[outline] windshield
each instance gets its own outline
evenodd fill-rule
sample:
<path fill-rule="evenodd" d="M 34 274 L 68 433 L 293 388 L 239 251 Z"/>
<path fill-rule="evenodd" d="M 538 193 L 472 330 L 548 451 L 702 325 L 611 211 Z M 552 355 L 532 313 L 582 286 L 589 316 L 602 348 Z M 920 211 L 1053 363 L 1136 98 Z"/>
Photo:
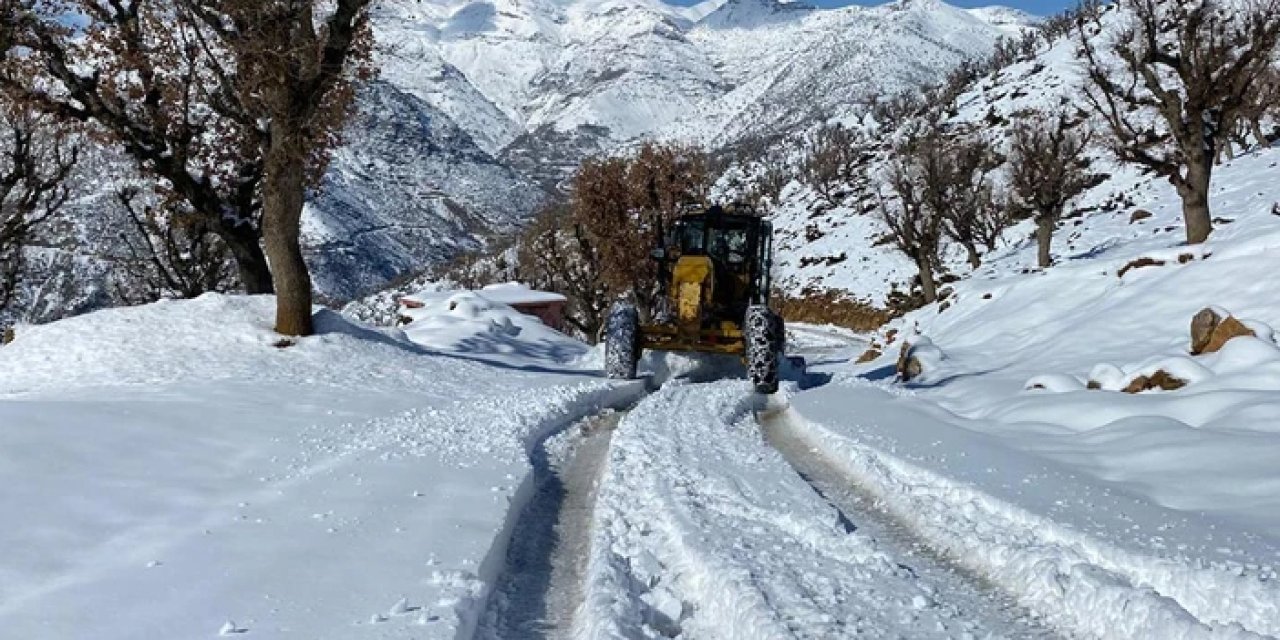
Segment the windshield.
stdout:
<path fill-rule="evenodd" d="M 748 238 L 746 230 L 741 228 L 713 228 L 710 233 L 710 247 L 709 254 L 714 257 L 732 263 L 737 263 L 745 261 L 747 250 Z"/>
<path fill-rule="evenodd" d="M 705 239 L 703 221 L 699 219 L 682 221 L 678 223 L 677 232 L 680 251 L 685 254 L 702 254 L 706 250 L 704 245 Z"/>

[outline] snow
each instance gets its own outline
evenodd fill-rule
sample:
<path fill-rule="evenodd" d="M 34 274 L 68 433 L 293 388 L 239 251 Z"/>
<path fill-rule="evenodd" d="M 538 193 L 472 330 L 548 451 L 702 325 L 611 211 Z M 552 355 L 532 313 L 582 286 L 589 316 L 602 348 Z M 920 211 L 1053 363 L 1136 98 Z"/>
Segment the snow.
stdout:
<path fill-rule="evenodd" d="M 958 637 L 966 633 L 1016 634 L 1021 627 L 992 618 L 979 600 L 928 606 L 954 585 L 911 569 L 915 561 L 887 551 L 877 536 L 849 530 L 839 514 L 764 442 L 752 413 L 757 401 L 745 381 L 729 381 L 694 385 L 676 381 L 645 399 L 624 418 L 613 440 L 598 499 L 583 603 L 573 631 L 574 638 L 668 637 L 776 638 L 781 637 Z"/>
<path fill-rule="evenodd" d="M 826 327 L 790 326 L 789 341 L 811 364 L 772 399 L 756 396 L 737 370 L 681 355 L 646 354 L 636 383 L 601 379 L 602 352 L 553 331 L 509 305 L 546 298 L 509 284 L 477 291 L 425 291 L 404 329 L 373 329 L 322 309 L 316 336 L 286 341 L 271 331 L 272 298 L 218 296 L 106 311 L 40 326 L 22 326 L 0 355 L 0 511 L 19 525 L 0 530 L 0 635 L 26 638 L 245 637 L 464 638 L 548 621 L 577 638 L 976 637 L 1247 638 L 1280 636 L 1280 357 L 1273 329 L 1280 321 L 1274 278 L 1280 231 L 1274 175 L 1280 148 L 1241 155 L 1215 172 L 1213 204 L 1219 227 L 1204 246 L 1183 246 L 1176 193 L 1161 181 L 1095 156 L 1108 179 L 1083 197 L 1054 240 L 1055 267 L 1040 270 L 1024 223 L 974 271 L 949 252 L 946 304 L 926 305 L 868 337 Z M 930 76 L 1026 19 L 1002 9 L 963 11 L 929 0 L 827 11 L 745 0 L 680 9 L 640 0 L 385 4 L 377 28 L 396 37 L 386 77 L 430 109 L 402 105 L 408 120 L 439 119 L 477 166 L 528 128 L 607 124 L 614 145 L 648 132 L 708 140 L 773 126 L 818 85 L 832 101 L 848 102 L 872 75 L 882 90 Z M 778 276 L 788 291 L 831 288 L 877 303 L 911 279 L 911 264 L 875 242 L 884 229 L 853 200 L 832 206 L 794 183 L 781 194 Z M 972 122 L 1054 104 L 1080 80 L 1065 40 L 963 95 L 955 121 Z M 1257 335 L 1232 339 L 1218 353 L 1190 356 L 1188 324 L 1206 306 L 1241 319 Z M 1188 382 L 1175 391 L 1120 392 L 1133 378 L 1162 370 Z M 582 439 L 575 428 L 610 408 L 625 411 L 608 439 Z M 912 341 L 925 374 L 907 384 L 895 380 L 894 365 L 904 340 Z M 355 151 L 339 156 L 342 180 L 384 175 L 395 163 L 365 166 Z M 547 481 L 563 451 L 594 451 L 580 475 Z M 308 233 L 331 244 L 350 236 L 340 217 L 310 218 Z M 440 198 L 440 219 L 465 230 L 471 221 Z M 885 354 L 874 362 L 854 364 L 871 339 Z M 396 169 L 396 179 L 424 198 L 431 189 Z M 522 599 L 540 600 L 556 614 L 541 621 Z M 404 96 L 388 89 L 379 100 L 395 115 Z M 394 306 L 385 296 L 354 312 L 377 314 Z M 482 171 L 453 177 L 483 192 Z M 561 547 L 552 540 L 565 521 L 576 527 Z M 575 492 L 572 505 L 554 506 L 560 489 Z M 548 575 L 519 562 L 545 559 Z M 1136 207 L 1153 216 L 1131 223 Z"/>
<path fill-rule="evenodd" d="M 907 521 L 920 536 L 974 571 L 1019 597 L 1020 602 L 1057 626 L 1091 637 L 1256 637 L 1278 633 L 1274 623 L 1280 596 L 1272 580 L 1245 573 L 1244 564 L 1228 563 L 1205 545 L 1246 545 L 1257 539 L 1249 533 L 1155 505 L 1080 474 L 1074 465 L 1061 465 L 1009 448 L 1004 440 L 977 433 L 973 422 L 943 419 L 937 411 L 914 409 L 905 401 L 864 386 L 833 385 L 809 396 L 795 398 L 799 413 L 816 421 L 800 427 L 815 445 L 840 460 L 846 472 L 874 493 L 890 512 Z M 1275 547 L 1253 542 L 1250 554 L 1265 550 L 1263 557 L 1274 557 Z M 858 417 L 850 419 L 849 406 L 859 407 Z"/>
<path fill-rule="evenodd" d="M 0 350 L 0 478 L 5 484 L 0 510 L 21 525 L 0 530 L 0 624 L 5 636 L 51 638 L 189 638 L 232 634 L 250 637 L 390 637 L 451 638 L 468 634 L 499 571 L 514 517 L 531 492 L 528 453 L 540 440 L 601 407 L 630 403 L 643 389 L 638 383 L 615 383 L 524 351 L 485 363 L 463 348 L 433 353 L 399 334 L 355 325 L 330 312 L 317 313 L 318 335 L 279 348 L 270 327 L 274 299 L 208 295 L 195 300 L 104 311 L 42 326 L 20 327 L 16 341 Z"/>
<path fill-rule="evenodd" d="M 1274 178 L 1280 148 L 1254 148 L 1215 168 L 1211 197 L 1216 230 L 1204 245 L 1185 245 L 1178 195 L 1166 181 L 1117 164 L 1101 148 L 1091 151 L 1092 168 L 1108 177 L 1078 200 L 1054 236 L 1052 268 L 1039 269 L 1029 222 L 1006 232 L 1006 245 L 984 257 L 982 267 L 971 269 L 954 249 L 945 253 L 946 301 L 911 312 L 870 337 L 884 354 L 871 363 L 853 364 L 866 345 L 851 341 L 844 349 L 819 340 L 820 357 L 810 359 L 811 389 L 790 388 L 783 424 L 809 449 L 821 454 L 919 539 L 1010 595 L 1058 631 L 1080 637 L 1271 637 L 1280 635 L 1280 536 L 1280 428 L 1280 352 L 1272 329 L 1280 319 L 1274 285 L 1280 221 L 1272 212 L 1280 197 Z M 786 187 L 774 215 L 780 253 L 776 275 L 787 292 L 832 289 L 878 304 L 910 284 L 915 268 L 889 246 L 877 246 L 885 227 L 863 212 L 883 159 L 866 166 L 866 189 L 833 206 L 797 182 Z M 1016 113 L 1077 102 L 1080 73 L 1069 38 L 985 79 L 962 97 L 952 122 L 974 124 L 1001 145 Z M 1257 336 L 1232 339 L 1219 353 L 1191 356 L 1189 326 L 1193 315 L 1207 307 L 1242 320 Z M 895 364 L 904 340 L 918 342 L 921 335 L 944 356 L 925 364 L 925 376 L 905 385 L 895 380 Z M 1176 391 L 1119 392 L 1135 378 L 1162 370 L 1188 383 Z M 1154 214 L 1146 220 L 1130 220 L 1139 208 Z"/>
<path fill-rule="evenodd" d="M 1088 637 L 1251 637 L 1280 635 L 1280 587 L 1274 569 L 1280 561 L 1280 428 L 1280 351 L 1272 332 L 1280 313 L 1272 287 L 1280 222 L 1270 211 L 1280 196 L 1271 177 L 1280 149 L 1265 149 L 1239 157 L 1214 173 L 1214 208 L 1224 221 L 1204 246 L 1186 247 L 1181 239 L 1178 201 L 1169 186 L 1121 175 L 1104 188 L 1133 183 L 1132 207 L 1150 210 L 1155 217 L 1131 225 L 1128 208 L 1089 213 L 1055 237 L 1059 262 L 1049 269 L 1034 269 L 1035 245 L 1024 239 L 986 257 L 983 267 L 952 284 L 946 305 L 929 305 L 893 322 L 872 338 L 884 345 L 889 329 L 902 335 L 873 363 L 852 364 L 861 349 L 851 346 L 841 358 L 828 353 L 811 373 L 832 377 L 829 385 L 792 394 L 788 422 L 812 447 L 824 452 L 922 539 L 1006 591 L 1058 629 Z M 1190 356 L 1190 319 L 1206 306 L 1244 320 L 1259 336 L 1234 338 L 1217 353 Z M 926 376 L 905 386 L 892 378 L 901 340 L 922 334 L 947 356 L 926 366 Z M 1120 392 L 1133 378 L 1163 370 L 1189 383 L 1176 391 Z M 1164 263 L 1117 274 L 1137 258 L 1154 258 Z"/>
<path fill-rule="evenodd" d="M 400 315 L 411 322 L 403 327 L 406 337 L 417 344 L 431 348 L 467 352 L 474 357 L 507 361 L 513 356 L 526 360 L 568 364 L 583 358 L 589 352 L 586 345 L 546 326 L 538 318 L 518 312 L 505 302 L 555 301 L 564 300 L 560 295 L 531 291 L 521 286 L 508 284 L 489 287 L 476 291 L 423 291 L 408 297 L 422 307 L 400 309 Z"/>
<path fill-rule="evenodd" d="M 563 623 L 573 637 L 1027 637 L 1251 638 L 1280 635 L 1280 349 L 1273 340 L 1280 307 L 1271 291 L 1280 222 L 1270 211 L 1277 194 L 1268 175 L 1280 149 L 1239 158 L 1217 174 L 1215 205 L 1230 218 L 1203 247 L 1187 248 L 1169 227 L 1178 213 L 1169 191 L 1150 182 L 1133 196 L 1154 218 L 1132 225 L 1125 211 L 1093 213 L 1074 226 L 1056 267 L 1033 270 L 1034 246 L 1016 241 L 950 287 L 949 301 L 912 312 L 872 337 L 812 326 L 790 326 L 790 345 L 811 357 L 809 373 L 766 401 L 740 379 L 695 383 L 724 374 L 688 357 L 647 355 L 640 368 L 650 380 L 618 384 L 598 377 L 599 353 L 496 301 L 517 289 L 427 292 L 404 330 L 378 330 L 319 310 L 316 336 L 284 342 L 270 330 L 272 298 L 216 296 L 107 311 L 20 330 L 0 353 L 0 510 L 25 526 L 0 530 L 0 627 L 18 637 L 205 637 L 226 634 L 278 637 L 470 637 L 498 601 L 491 596 L 511 567 L 511 541 L 542 490 L 534 476 L 549 448 L 572 446 L 574 424 L 606 407 L 627 409 L 593 473 L 594 504 L 581 505 L 585 543 L 546 553 L 582 553 L 579 606 Z M 1216 354 L 1189 355 L 1189 319 L 1205 306 L 1242 319 L 1258 336 L 1235 338 Z M 1118 393 L 1133 376 L 1163 369 L 1190 383 L 1174 392 Z M 926 375 L 906 385 L 892 378 L 902 340 L 915 343 Z M 888 348 L 876 362 L 853 364 L 870 339 Z M 1143 256 L 1166 264 L 1117 273 Z"/>
<path fill-rule="evenodd" d="M 374 23 L 381 40 L 387 42 L 385 77 L 444 113 L 493 155 L 509 146 L 536 143 L 540 130 L 599 133 L 607 150 L 618 149 L 644 137 L 675 138 L 721 144 L 795 123 L 796 110 L 781 106 L 818 101 L 813 107 L 840 116 L 868 90 L 889 91 L 914 86 L 927 75 L 931 81 L 965 57 L 986 54 L 999 36 L 1031 20 L 1010 9 L 961 10 L 942 3 L 902 3 L 902 7 L 815 9 L 801 3 L 766 0 L 712 0 L 687 8 L 652 0 L 578 0 L 567 2 L 442 2 L 425 4 L 400 0 L 381 5 Z M 521 133 L 534 134 L 531 140 L 517 140 Z M 900 55 L 877 55 L 893 49 Z"/>
<path fill-rule="evenodd" d="M 493 302 L 509 305 L 552 303 L 558 302 L 563 303 L 567 301 L 566 297 L 558 293 L 533 290 L 523 284 L 514 282 L 487 285 L 478 290 L 479 295 Z M 419 302 L 429 299 L 438 294 L 438 289 L 426 289 L 404 297 L 404 299 L 413 302 Z"/>

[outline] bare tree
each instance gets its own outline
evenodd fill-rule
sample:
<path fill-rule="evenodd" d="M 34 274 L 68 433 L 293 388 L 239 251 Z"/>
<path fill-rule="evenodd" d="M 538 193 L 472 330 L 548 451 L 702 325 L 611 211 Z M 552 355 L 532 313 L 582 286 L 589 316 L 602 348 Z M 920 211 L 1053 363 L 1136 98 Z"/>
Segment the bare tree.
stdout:
<path fill-rule="evenodd" d="M 870 160 L 869 142 L 861 129 L 852 129 L 838 124 L 821 126 L 810 135 L 805 150 L 805 157 L 800 166 L 800 179 L 830 204 L 836 204 L 843 189 L 847 189 L 858 175 L 858 169 Z"/>
<path fill-rule="evenodd" d="M 1242 151 L 1247 150 L 1253 146 L 1265 146 L 1270 144 L 1271 138 L 1263 131 L 1263 124 L 1268 118 L 1280 113 L 1280 107 L 1276 107 L 1280 100 L 1280 69 L 1273 64 L 1257 79 L 1247 96 L 1246 102 L 1232 120 L 1224 122 L 1224 127 L 1219 133 L 1215 162 L 1220 164 L 1225 161 L 1234 159 L 1237 146 Z"/>
<path fill-rule="evenodd" d="M 78 160 L 79 149 L 45 117 L 13 104 L 0 104 L 0 311 L 11 303 L 23 269 L 23 249 L 30 239 L 32 230 L 55 215 L 68 200 L 69 192 L 66 183 Z"/>
<path fill-rule="evenodd" d="M 919 114 L 925 109 L 926 105 L 922 98 L 923 91 L 904 90 L 875 101 L 871 109 L 871 118 L 884 130 L 893 130 L 898 128 L 910 118 Z"/>
<path fill-rule="evenodd" d="M 991 150 L 985 140 L 975 134 L 946 136 L 936 127 L 930 134 L 926 144 L 920 145 L 916 152 L 916 158 L 923 181 L 923 197 L 925 205 L 941 219 L 944 234 L 965 248 L 969 265 L 975 269 L 981 265 L 980 247 L 992 250 L 1008 224 L 1008 219 L 998 201 L 988 175 L 994 163 Z"/>
<path fill-rule="evenodd" d="M 1105 120 L 1112 135 L 1112 147 L 1121 160 L 1139 164 L 1170 180 L 1181 197 L 1188 243 L 1204 242 L 1212 231 L 1209 190 L 1216 152 L 1224 130 L 1238 119 L 1255 84 L 1270 65 L 1280 37 L 1280 0 L 1118 0 L 1117 7 L 1129 21 L 1105 43 L 1098 45 L 1102 26 L 1082 13 L 1076 27 L 1090 82 L 1085 95 L 1096 112 Z M 1160 126 L 1152 128 L 1153 116 Z"/>
<path fill-rule="evenodd" d="M 160 179 L 158 190 L 167 198 L 201 216 L 234 255 L 242 284 L 249 293 L 269 293 L 272 289 L 270 273 L 261 245 L 259 189 L 263 170 L 259 149 L 263 141 L 255 114 L 239 109 L 227 87 L 217 81 L 216 58 L 202 46 L 197 32 L 183 21 L 173 2 L 153 0 L 0 0 L 0 53 L 0 90 L 16 101 L 68 123 L 89 123 L 95 134 L 122 147 L 144 174 Z"/>
<path fill-rule="evenodd" d="M 943 233 L 942 229 L 943 219 L 927 203 L 926 185 L 929 180 L 929 174 L 938 170 L 920 160 L 942 156 L 926 148 L 937 143 L 932 136 L 911 132 L 907 139 L 896 148 L 886 181 L 897 197 L 897 202 L 891 205 L 884 197 L 880 197 L 879 214 L 889 228 L 892 243 L 913 261 L 917 267 L 925 304 L 937 301 L 937 288 L 935 276 Z"/>
<path fill-rule="evenodd" d="M 602 280 L 611 296 L 632 295 L 643 314 L 652 311 L 656 307 L 658 267 L 648 256 L 686 205 L 705 202 L 710 182 L 705 154 L 699 149 L 687 146 L 646 144 L 636 154 L 627 157 L 595 158 L 585 161 L 575 177 L 570 200 L 572 224 L 581 226 L 597 252 Z"/>
<path fill-rule="evenodd" d="M 226 247 L 209 227 L 206 218 L 195 214 L 180 204 L 161 199 L 153 204 L 139 205 L 140 193 L 136 187 L 126 187 L 117 192 L 116 197 L 128 219 L 129 227 L 118 234 L 128 255 L 117 263 L 125 278 L 118 288 L 123 299 L 128 303 L 137 304 L 170 297 L 193 298 L 211 291 L 224 291 L 236 286 L 235 272 Z"/>
<path fill-rule="evenodd" d="M 566 322 L 587 340 L 595 340 L 611 304 L 621 296 L 630 296 L 646 316 L 654 311 L 658 303 L 659 266 L 650 258 L 650 252 L 661 240 L 687 205 L 705 202 L 710 184 L 709 159 L 700 149 L 681 145 L 646 144 L 631 155 L 586 158 L 576 173 L 567 202 L 548 205 L 535 218 L 520 239 L 516 253 L 516 278 L 537 287 L 557 291 L 570 299 Z"/>
<path fill-rule="evenodd" d="M 1052 266 L 1051 248 L 1052 235 L 1068 204 L 1077 196 L 1096 183 L 1096 178 L 1088 170 L 1089 162 L 1085 154 L 1089 141 L 1087 133 L 1078 133 L 1070 124 L 1064 112 L 1051 116 L 1041 115 L 1018 124 L 1013 131 L 1009 174 L 1015 207 L 1018 211 L 1034 218 L 1037 227 L 1038 263 L 1041 268 Z"/>
<path fill-rule="evenodd" d="M 1280 120 L 1280 65 L 1273 64 L 1259 77 L 1249 95 L 1246 105 L 1239 114 L 1239 120 L 1235 129 L 1237 143 L 1246 148 L 1248 144 L 1248 137 L 1252 136 L 1254 145 L 1265 146 L 1271 144 L 1274 134 L 1270 136 L 1263 130 L 1263 122 L 1270 117 L 1273 121 Z"/>
<path fill-rule="evenodd" d="M 612 300 L 602 278 L 599 252 L 584 226 L 572 220 L 573 211 L 566 205 L 554 204 L 543 208 L 524 233 L 519 244 L 516 273 L 517 279 L 537 288 L 559 292 L 569 299 L 565 320 L 585 340 L 594 341 L 600 331 Z"/>
<path fill-rule="evenodd" d="M 318 184 L 350 110 L 357 83 L 371 75 L 372 32 L 369 22 L 369 0 L 181 0 L 181 5 L 198 20 L 203 41 L 216 41 L 212 49 L 226 53 L 232 64 L 215 66 L 215 76 L 223 80 L 240 112 L 257 115 L 265 141 L 263 148 L 263 235 L 277 298 L 276 331 L 285 335 L 308 335 L 313 332 L 311 279 L 300 245 L 300 222 L 308 189 Z"/>
<path fill-rule="evenodd" d="M 796 176 L 796 169 L 792 165 L 788 148 L 779 137 L 749 136 L 734 146 L 726 155 L 741 173 L 741 181 L 738 186 L 739 200 L 760 207 L 766 207 L 777 202 L 783 190 Z M 707 163 L 708 174 L 717 168 Z M 724 173 L 722 168 L 718 173 Z"/>
<path fill-rule="evenodd" d="M 1075 30 L 1077 22 L 1081 19 L 1095 20 L 1104 7 L 1102 0 L 1081 0 L 1075 7 L 1048 17 L 1041 21 L 1038 31 L 1046 42 L 1052 43 L 1058 39 L 1070 36 Z"/>

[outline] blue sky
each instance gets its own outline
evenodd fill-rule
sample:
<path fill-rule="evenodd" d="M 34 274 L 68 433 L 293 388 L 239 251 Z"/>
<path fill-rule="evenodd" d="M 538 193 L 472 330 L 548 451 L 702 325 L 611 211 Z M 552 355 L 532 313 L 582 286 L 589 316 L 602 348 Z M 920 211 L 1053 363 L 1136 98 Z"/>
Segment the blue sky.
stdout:
<path fill-rule="evenodd" d="M 993 5 L 1002 5 L 1020 9 L 1036 15 L 1049 15 L 1060 12 L 1068 7 L 1077 4 L 1077 0 L 945 0 L 950 4 L 966 7 L 977 7 Z M 884 3 L 877 0 L 807 0 L 808 3 L 823 7 L 842 6 L 852 4 L 872 5 Z M 696 4 L 699 0 L 666 0 L 674 4 L 683 5 Z"/>

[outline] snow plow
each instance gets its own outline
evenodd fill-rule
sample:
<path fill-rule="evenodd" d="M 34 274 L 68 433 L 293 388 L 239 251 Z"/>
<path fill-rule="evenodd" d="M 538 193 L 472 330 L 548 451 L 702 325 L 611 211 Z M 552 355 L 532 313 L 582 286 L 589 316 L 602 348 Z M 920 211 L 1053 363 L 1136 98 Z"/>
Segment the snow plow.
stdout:
<path fill-rule="evenodd" d="M 614 306 L 606 322 L 605 368 L 608 378 L 634 379 L 638 361 L 644 349 L 738 355 L 744 360 L 749 378 L 759 393 L 776 393 L 780 367 L 784 359 L 785 334 L 783 318 L 768 306 L 771 286 L 772 226 L 751 208 L 715 206 L 690 209 L 681 216 L 651 256 L 659 263 L 658 304 L 651 320 L 643 323 L 635 306 L 624 302 Z"/>

